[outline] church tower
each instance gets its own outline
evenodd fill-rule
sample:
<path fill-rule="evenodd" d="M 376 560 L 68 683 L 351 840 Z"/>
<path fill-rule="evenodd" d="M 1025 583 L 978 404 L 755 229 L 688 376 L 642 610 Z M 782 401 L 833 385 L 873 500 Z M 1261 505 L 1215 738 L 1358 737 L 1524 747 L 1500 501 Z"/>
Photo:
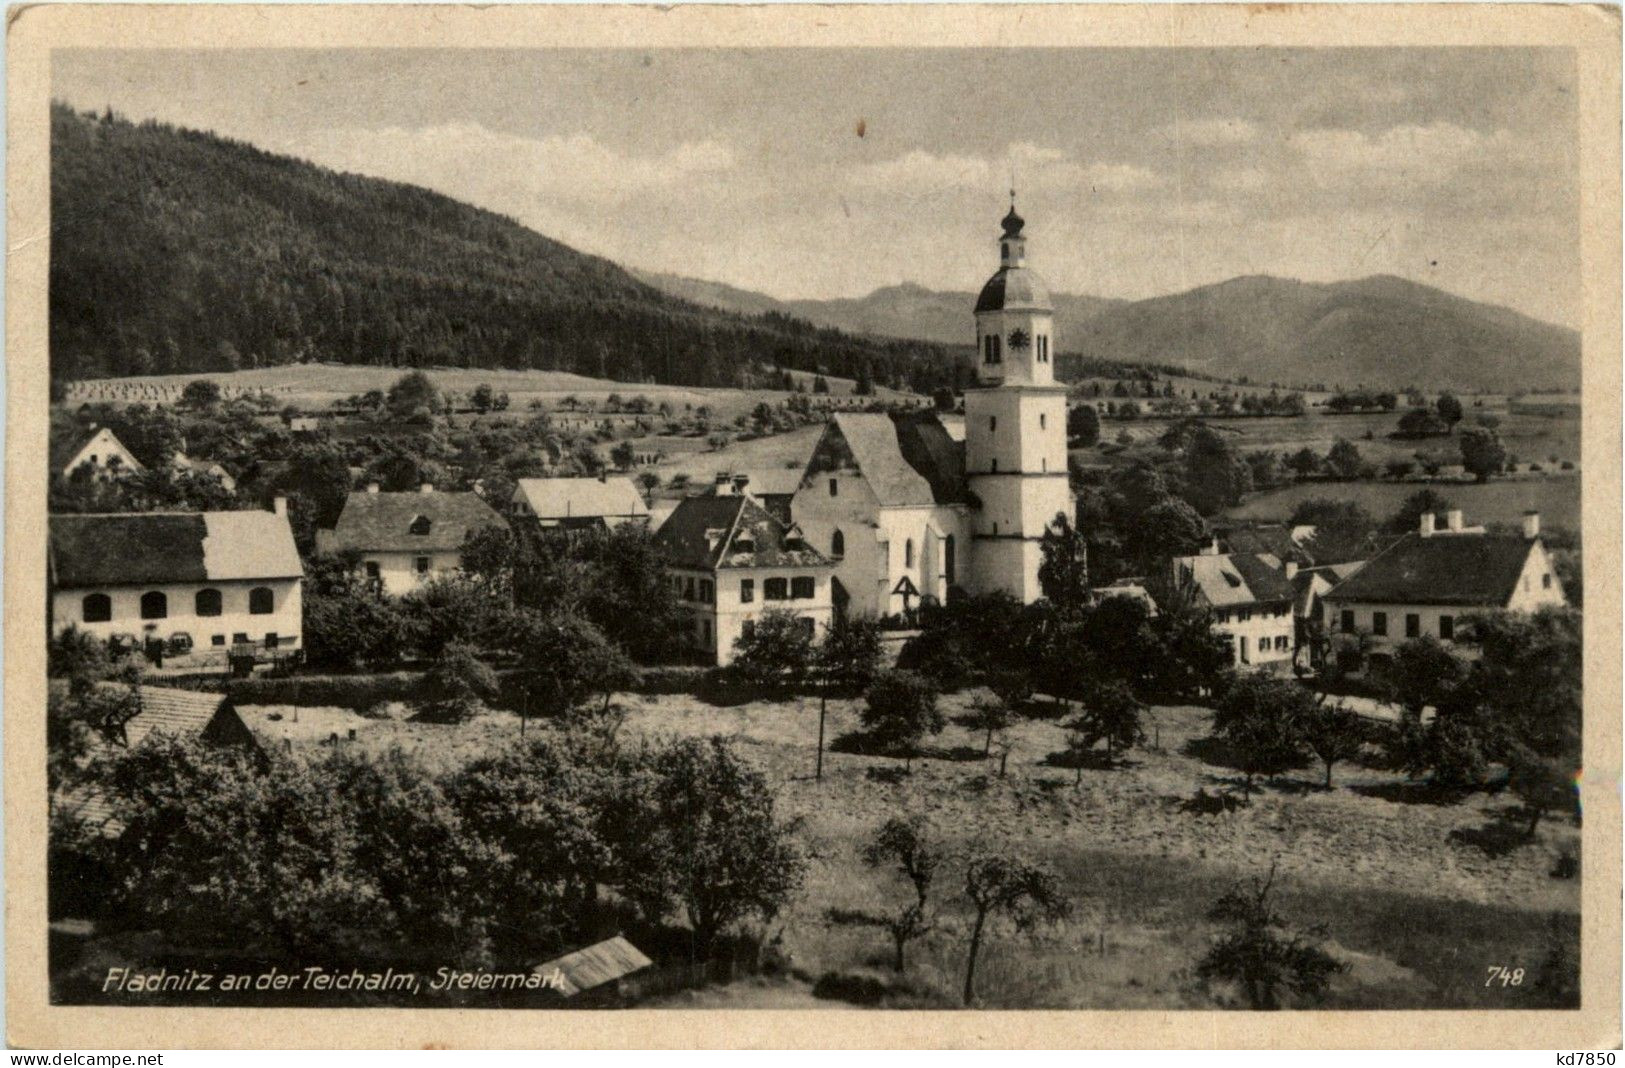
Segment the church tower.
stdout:
<path fill-rule="evenodd" d="M 981 507 L 974 513 L 975 593 L 1007 592 L 1027 604 L 1042 596 L 1038 580 L 1041 538 L 1059 513 L 1073 519 L 1075 507 L 1068 476 L 1066 442 L 1067 386 L 1054 382 L 1053 308 L 1044 282 L 1026 266 L 1025 222 L 1015 211 L 1013 190 L 1011 209 L 1002 221 L 999 268 L 983 287 L 975 307 L 979 386 L 965 391 L 965 450 L 968 485 Z"/>

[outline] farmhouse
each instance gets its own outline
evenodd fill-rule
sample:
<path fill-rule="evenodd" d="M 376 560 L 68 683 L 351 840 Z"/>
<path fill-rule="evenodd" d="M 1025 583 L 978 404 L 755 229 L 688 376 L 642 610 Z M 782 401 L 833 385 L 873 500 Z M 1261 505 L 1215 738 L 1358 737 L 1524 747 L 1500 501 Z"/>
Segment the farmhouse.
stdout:
<path fill-rule="evenodd" d="M 1172 558 L 1169 564 L 1173 588 L 1184 591 L 1195 603 L 1206 606 L 1213 612 L 1214 630 L 1228 640 L 1236 666 L 1281 667 L 1291 663 L 1295 647 L 1294 602 L 1295 591 L 1291 579 L 1296 576 L 1296 565 L 1290 562 L 1284 565 L 1272 555 L 1240 553 L 1220 554 L 1216 540 L 1202 554 Z"/>
<path fill-rule="evenodd" d="M 234 493 L 237 486 L 236 480 L 224 466 L 216 462 L 192 459 L 183 452 L 176 452 L 170 460 L 170 470 L 175 475 L 189 473 L 214 478 L 227 493 Z"/>
<path fill-rule="evenodd" d="M 1375 557 L 1321 597 L 1327 633 L 1355 637 L 1372 658 L 1386 658 L 1406 640 L 1427 636 L 1454 642 L 1462 616 L 1478 610 L 1532 611 L 1544 606 L 1568 603 L 1541 538 L 1539 513 L 1526 513 L 1519 533 L 1501 534 L 1464 526 L 1460 510 L 1451 510 L 1441 530 L 1433 513 L 1421 515 L 1418 528 Z"/>
<path fill-rule="evenodd" d="M 816 445 L 791 503 L 791 514 L 813 545 L 836 561 L 835 611 L 883 617 L 907 613 L 926 599 L 944 600 L 954 586 L 974 594 L 1002 592 L 1028 603 L 1042 596 L 1037 576 L 1042 536 L 1059 515 L 1071 516 L 1075 509 L 1066 463 L 1066 387 L 1053 381 L 1053 308 L 1044 282 L 1025 265 L 1025 222 L 1012 208 L 1002 221 L 999 268 L 983 287 L 975 306 L 979 386 L 966 390 L 963 433 L 954 433 L 934 413 L 834 414 Z"/>
<path fill-rule="evenodd" d="M 82 467 L 99 477 L 106 477 L 117 472 L 140 472 L 145 468 L 110 429 L 93 424 L 71 438 L 61 441 L 52 450 L 52 468 L 66 478 Z"/>
<path fill-rule="evenodd" d="M 531 531 L 611 529 L 627 522 L 649 523 L 649 508 L 630 478 L 601 476 L 597 478 L 528 478 L 519 480 L 511 501 L 511 514 L 517 524 Z"/>
<path fill-rule="evenodd" d="M 386 594 L 397 596 L 409 593 L 428 580 L 457 572 L 462 566 L 461 549 L 466 537 L 475 530 L 503 526 L 503 519 L 474 492 L 442 492 L 425 483 L 415 492 L 382 493 L 374 482 L 365 491 L 350 494 L 333 530 L 318 532 L 317 541 L 319 551 L 356 553 L 367 580 L 378 585 Z"/>
<path fill-rule="evenodd" d="M 50 517 L 48 576 L 51 592 L 49 622 L 53 634 L 71 627 L 157 655 L 199 654 L 224 661 L 227 652 L 281 655 L 300 647 L 302 567 L 286 514 L 286 500 L 277 497 L 273 511 L 59 515 Z"/>
<path fill-rule="evenodd" d="M 1283 566 L 1294 591 L 1293 614 L 1295 632 L 1294 659 L 1299 660 L 1302 653 L 1309 664 L 1317 664 L 1323 650 L 1318 639 L 1323 632 L 1323 599 L 1328 592 L 1364 565 L 1364 560 L 1345 563 L 1331 564 L 1314 567 L 1298 567 L 1290 560 Z"/>
<path fill-rule="evenodd" d="M 756 500 L 730 483 L 719 484 L 714 494 L 685 498 L 654 536 L 667 555 L 669 573 L 679 602 L 687 612 L 686 643 L 720 665 L 731 662 L 738 637 L 750 633 L 761 613 L 771 609 L 791 610 L 811 632 L 832 619 L 832 561 L 804 540 L 798 528 L 781 523 Z"/>

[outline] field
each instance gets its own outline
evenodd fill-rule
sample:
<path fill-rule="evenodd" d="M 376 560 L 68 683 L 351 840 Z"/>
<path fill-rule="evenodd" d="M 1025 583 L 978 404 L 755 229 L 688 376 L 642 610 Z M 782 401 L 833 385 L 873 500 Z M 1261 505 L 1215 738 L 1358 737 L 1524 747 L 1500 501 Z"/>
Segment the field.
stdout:
<path fill-rule="evenodd" d="M 1581 478 L 1575 475 L 1566 477 L 1526 478 L 1493 481 L 1488 483 L 1326 482 L 1302 483 L 1259 494 L 1225 513 L 1231 518 L 1286 520 L 1299 502 L 1314 497 L 1357 501 L 1373 516 L 1381 520 L 1395 513 L 1405 498 L 1426 485 L 1452 501 L 1470 523 L 1517 524 L 1526 509 L 1541 512 L 1543 526 L 1580 531 Z"/>
<path fill-rule="evenodd" d="M 188 382 L 207 378 L 221 385 L 227 395 L 265 390 L 282 403 L 315 410 L 369 390 L 385 390 L 408 369 L 354 365 L 306 364 L 211 374 L 164 375 L 79 381 L 69 384 L 65 402 L 75 405 L 88 401 L 174 403 Z M 612 392 L 627 397 L 641 394 L 681 409 L 709 405 L 719 417 L 729 420 L 764 401 L 776 405 L 792 395 L 784 391 L 685 387 L 613 381 L 557 371 L 444 368 L 426 368 L 427 373 L 441 389 L 466 395 L 480 384 L 489 384 L 495 392 L 508 392 L 513 410 L 522 413 L 532 400 L 539 400 L 550 409 L 561 409 L 565 396 L 600 406 Z M 849 395 L 853 384 L 848 379 L 829 379 L 833 396 Z M 906 396 L 883 389 L 880 398 Z"/>
<path fill-rule="evenodd" d="M 622 697 L 630 710 L 622 741 L 721 734 L 770 778 L 781 816 L 795 820 L 810 863 L 804 888 L 787 913 L 776 920 L 797 977 L 676 995 L 666 1003 L 682 1007 L 809 1006 L 810 981 L 829 972 L 871 975 L 891 983 L 888 1005 L 931 1007 L 956 1003 L 967 933 L 959 862 L 950 862 L 932 893 L 944 914 L 931 934 L 911 948 L 910 966 L 900 982 L 889 973 L 890 944 L 882 931 L 834 925 L 830 908 L 894 908 L 903 898 L 899 880 L 864 867 L 858 853 L 882 820 L 893 814 L 917 814 L 953 854 L 989 844 L 1053 863 L 1075 905 L 1071 920 L 1024 935 L 995 923 L 978 974 L 983 1004 L 1004 1007 L 1173 1008 L 1235 1004 L 1235 991 L 1205 988 L 1192 969 L 1216 933 L 1204 913 L 1222 891 L 1277 867 L 1275 905 L 1295 925 L 1325 924 L 1329 950 L 1350 966 L 1333 984 L 1327 1007 L 1487 1008 L 1526 1005 L 1530 991 L 1484 986 L 1487 966 L 1501 963 L 1539 973 L 1555 928 L 1571 939 L 1577 929 L 1578 885 L 1548 876 L 1559 854 L 1578 850 L 1578 830 L 1565 820 L 1547 820 L 1534 843 L 1514 843 L 1499 818 L 1515 805 L 1510 797 L 1483 794 L 1443 804 L 1391 773 L 1357 765 L 1338 766 L 1334 789 L 1323 790 L 1318 766 L 1259 787 L 1251 806 L 1227 816 L 1197 816 L 1179 807 L 1198 788 L 1219 789 L 1239 779 L 1207 736 L 1209 713 L 1195 707 L 1158 707 L 1148 728 L 1155 744 L 1116 770 L 1075 770 L 1052 763 L 1066 736 L 1044 708 L 1012 730 L 1007 778 L 981 756 L 981 737 L 951 725 L 907 774 L 900 760 L 841 751 L 858 725 L 853 703 L 832 701 L 824 781 L 811 778 L 818 705 L 812 700 L 716 707 L 687 696 Z M 357 728 L 357 744 L 376 751 L 398 744 L 443 767 L 518 741 L 517 720 L 495 712 L 461 728 L 339 715 L 294 740 Z M 970 694 L 946 699 L 951 719 L 967 710 Z M 267 709 L 247 709 L 250 719 L 263 723 Z"/>

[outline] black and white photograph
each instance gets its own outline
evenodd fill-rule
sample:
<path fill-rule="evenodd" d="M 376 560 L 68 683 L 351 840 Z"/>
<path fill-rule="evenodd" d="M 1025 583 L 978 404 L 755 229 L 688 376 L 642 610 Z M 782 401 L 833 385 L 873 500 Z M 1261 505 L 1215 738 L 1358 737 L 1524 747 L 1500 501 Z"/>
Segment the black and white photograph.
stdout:
<path fill-rule="evenodd" d="M 1587 362 L 1619 341 L 1589 327 L 1584 256 L 1581 49 L 1530 45 L 1007 46 L 994 33 L 975 45 L 366 47 L 363 43 L 51 48 L 39 337 L 47 387 L 9 403 L 36 412 L 31 511 L 18 511 L 15 437 L 8 537 L 26 517 L 44 544 L 43 567 L 6 578 L 44 591 L 32 621 L 43 708 L 10 708 L 43 728 L 44 987 L 50 1006 L 167 1009 L 1141 1010 L 1286 1016 L 1308 1010 L 1580 1010 L 1586 880 L 1620 875 L 1586 863 L 1598 817 L 1617 821 L 1618 752 L 1588 748 L 1586 679 L 1592 648 L 1586 609 L 1618 610 L 1619 560 L 1589 558 L 1581 507 L 1602 500 L 1618 553 L 1618 459 L 1581 446 L 1594 407 L 1617 428 L 1619 395 L 1581 394 Z M 1594 774 L 1613 800 L 1601 817 L 1580 800 Z"/>

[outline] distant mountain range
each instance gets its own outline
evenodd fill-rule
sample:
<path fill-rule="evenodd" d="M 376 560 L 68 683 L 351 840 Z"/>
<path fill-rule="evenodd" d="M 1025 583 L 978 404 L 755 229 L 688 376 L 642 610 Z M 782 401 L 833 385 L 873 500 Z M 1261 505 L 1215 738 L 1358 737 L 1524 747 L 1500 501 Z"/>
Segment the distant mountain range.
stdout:
<path fill-rule="evenodd" d="M 1123 363 L 1175 365 L 1222 379 L 1305 385 L 1442 388 L 1503 392 L 1542 388 L 1573 389 L 1579 385 L 1580 339 L 1577 332 L 1398 277 L 1383 275 L 1320 285 L 1267 276 L 1247 276 L 1162 297 L 1130 301 L 1071 294 L 1055 294 L 1059 349 L 1091 359 Z M 910 283 L 878 289 L 863 298 L 786 301 L 720 284 L 662 274 L 633 272 L 649 285 L 694 302 L 748 314 L 776 311 L 844 331 L 963 344 L 973 329 L 974 293 L 930 290 Z"/>

